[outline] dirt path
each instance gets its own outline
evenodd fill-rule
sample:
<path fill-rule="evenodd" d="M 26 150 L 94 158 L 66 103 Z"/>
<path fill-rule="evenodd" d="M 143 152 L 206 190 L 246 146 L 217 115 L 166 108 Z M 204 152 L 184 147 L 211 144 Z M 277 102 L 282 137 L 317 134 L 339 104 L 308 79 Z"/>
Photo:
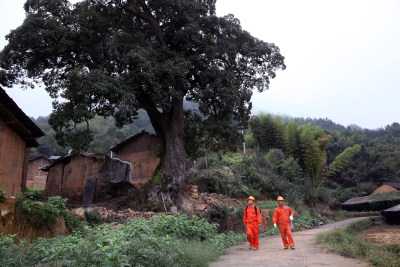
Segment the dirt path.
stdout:
<path fill-rule="evenodd" d="M 327 266 L 342 266 L 351 267 L 355 266 L 360 267 L 369 266 L 369 264 L 361 260 L 356 259 L 340 255 L 339 254 L 317 244 L 316 239 L 317 234 L 336 228 L 341 228 L 347 224 L 363 218 L 353 218 L 325 225 L 318 228 L 293 233 L 293 238 L 296 245 L 296 250 L 284 250 L 282 240 L 280 236 L 273 236 L 260 239 L 260 249 L 257 251 L 248 250 L 248 243 L 241 243 L 228 249 L 226 254 L 220 257 L 219 261 L 210 264 L 211 267 L 238 266 L 242 267 L 249 266 L 269 266 L 284 267 L 288 266 L 292 267 Z"/>

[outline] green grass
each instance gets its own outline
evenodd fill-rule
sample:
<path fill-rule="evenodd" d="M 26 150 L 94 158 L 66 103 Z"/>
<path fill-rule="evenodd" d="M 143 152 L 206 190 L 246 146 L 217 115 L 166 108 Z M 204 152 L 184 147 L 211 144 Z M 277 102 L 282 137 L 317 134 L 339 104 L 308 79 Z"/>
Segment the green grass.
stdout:
<path fill-rule="evenodd" d="M 336 251 L 338 251 L 347 255 L 363 259 L 369 262 L 374 266 L 389 266 L 393 267 L 400 266 L 400 246 L 393 244 L 389 245 L 385 244 L 375 244 L 356 235 L 358 233 L 373 226 L 373 225 L 370 219 L 366 219 L 351 224 L 345 228 L 340 230 L 336 229 L 326 233 L 321 234 L 317 236 L 317 242 L 322 244 Z"/>
<path fill-rule="evenodd" d="M 278 203 L 279 202 L 270 200 L 268 201 L 260 201 L 256 202 L 256 205 L 261 209 L 274 209 L 278 207 Z"/>

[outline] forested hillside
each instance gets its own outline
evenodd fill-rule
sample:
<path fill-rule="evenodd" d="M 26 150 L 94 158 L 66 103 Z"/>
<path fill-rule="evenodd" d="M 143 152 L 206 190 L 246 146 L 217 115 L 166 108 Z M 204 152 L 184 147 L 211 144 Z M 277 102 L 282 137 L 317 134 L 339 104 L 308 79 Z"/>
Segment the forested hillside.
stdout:
<path fill-rule="evenodd" d="M 358 129 L 357 127 L 345 127 L 328 119 L 321 119 L 283 118 L 266 114 L 252 117 L 249 121 L 249 127 L 245 136 L 246 146 L 248 153 L 265 157 L 271 166 L 274 174 L 266 170 L 259 172 L 249 169 L 238 175 L 250 180 L 243 183 L 248 186 L 243 189 L 225 188 L 229 183 L 224 185 L 210 184 L 211 190 L 233 196 L 244 195 L 254 190 L 263 193 L 271 192 L 279 188 L 283 192 L 292 182 L 302 186 L 303 196 L 313 196 L 313 199 L 324 199 L 331 198 L 337 200 L 331 205 L 336 206 L 350 197 L 370 194 L 377 186 L 386 181 L 398 181 L 400 176 L 400 126 L 397 122 L 377 130 Z M 95 139 L 90 146 L 89 152 L 108 154 L 110 148 L 127 138 L 143 130 L 154 132 L 148 118 L 144 112 L 140 112 L 140 118 L 133 123 L 119 129 L 115 125 L 114 119 L 97 117 L 90 122 L 90 128 Z M 56 143 L 54 131 L 50 128 L 47 117 L 39 117 L 34 121 L 47 134 L 39 140 L 40 146 L 32 151 L 32 157 L 39 156 L 61 155 L 67 152 L 70 148 L 62 148 Z M 204 157 L 209 160 L 219 161 L 222 155 L 226 154 L 225 158 L 229 156 L 219 148 L 220 152 L 216 154 L 209 148 L 219 142 L 202 136 L 193 136 L 192 132 L 190 146 L 201 146 L 202 150 L 197 148 L 198 164 L 204 161 Z M 251 157 L 243 160 L 250 166 L 257 166 L 257 158 Z M 277 181 L 276 185 L 268 188 L 261 186 L 269 180 Z M 237 143 L 235 151 L 241 153 L 242 145 Z M 200 144 L 199 140 L 210 140 L 207 148 L 204 143 Z M 283 179 L 289 180 L 287 184 L 279 182 Z M 193 133 L 205 134 L 199 131 Z M 264 178 L 255 176 L 265 176 Z"/>
<path fill-rule="evenodd" d="M 329 203 L 338 208 L 340 203 L 352 197 L 370 194 L 376 187 L 387 181 L 398 181 L 400 176 L 400 164 L 398 160 L 400 151 L 400 126 L 397 122 L 382 129 L 372 130 L 360 129 L 356 127 L 345 127 L 337 124 L 327 119 L 284 119 L 267 115 L 253 116 L 249 122 L 250 128 L 246 137 L 247 144 L 251 147 L 258 147 L 265 152 L 271 149 L 280 149 L 286 157 L 292 158 L 299 164 L 306 183 L 314 194 L 314 200 L 318 199 Z"/>
<path fill-rule="evenodd" d="M 110 117 L 106 118 L 100 117 L 96 117 L 90 121 L 90 130 L 92 131 L 94 138 L 93 142 L 89 146 L 88 152 L 104 154 L 109 154 L 109 149 L 127 138 L 140 132 L 143 130 L 153 133 L 154 132 L 147 115 L 142 109 L 139 113 L 139 118 L 132 123 L 121 128 L 116 127 L 114 118 Z M 54 155 L 60 156 L 67 153 L 70 148 L 68 147 L 61 147 L 57 142 L 55 133 L 48 123 L 49 117 L 38 117 L 36 120 L 32 119 L 42 130 L 45 134 L 45 136 L 38 139 L 40 146 L 31 150 L 31 157 L 43 156 L 48 157 Z"/>

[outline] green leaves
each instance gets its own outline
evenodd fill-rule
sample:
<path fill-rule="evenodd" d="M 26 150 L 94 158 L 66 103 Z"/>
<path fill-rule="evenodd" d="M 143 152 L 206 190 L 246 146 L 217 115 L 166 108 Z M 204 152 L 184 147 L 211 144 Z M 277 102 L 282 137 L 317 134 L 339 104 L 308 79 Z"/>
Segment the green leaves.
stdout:
<path fill-rule="evenodd" d="M 28 195 L 26 199 L 23 194 L 18 199 L 16 205 L 16 209 L 18 214 L 22 215 L 29 223 L 37 227 L 39 227 L 49 222 L 54 222 L 64 209 L 66 209 L 66 205 L 67 199 L 63 199 L 59 196 L 49 197 L 47 201 L 43 202 L 38 201 L 31 198 L 32 194 Z"/>
<path fill-rule="evenodd" d="M 279 117 L 275 118 L 268 114 L 263 114 L 258 116 L 254 116 L 249 120 L 249 124 L 251 132 L 253 136 L 257 141 L 261 149 L 266 151 L 272 148 L 281 149 L 285 149 L 285 125 L 283 121 Z"/>
<path fill-rule="evenodd" d="M 25 5 L 27 17 L 23 24 L 8 35 L 9 44 L 2 52 L 0 58 L 0 82 L 8 85 L 20 83 L 30 87 L 41 80 L 52 97 L 62 96 L 67 102 L 55 102 L 51 122 L 61 144 L 72 146 L 75 140 L 92 133 L 76 130 L 79 124 L 86 123 L 96 115 L 105 116 L 114 116 L 119 127 L 129 123 L 137 116 L 137 110 L 144 108 L 149 114 L 155 129 L 170 129 L 166 118 L 177 117 L 174 113 L 184 98 L 199 103 L 199 110 L 203 114 L 205 126 L 220 149 L 223 137 L 233 136 L 236 128 L 231 126 L 234 119 L 243 128 L 250 114 L 252 89 L 265 90 L 278 69 L 284 69 L 283 57 L 276 46 L 257 39 L 241 29 L 239 20 L 230 15 L 221 19 L 215 16 L 215 1 L 146 1 L 116 1 L 88 0 L 72 5 L 67 0 L 29 0 Z M 87 137 L 81 149 L 86 148 L 91 139 Z M 69 140 L 66 136 L 75 134 L 80 137 Z"/>
<path fill-rule="evenodd" d="M 64 236 L 50 239 L 39 239 L 29 246 L 26 246 L 22 243 L 17 245 L 13 243 L 11 238 L 0 235 L 0 254 L 2 265 L 6 267 L 18 265 L 23 266 L 51 265 L 74 266 L 208 266 L 209 262 L 215 260 L 223 251 L 227 247 L 244 240 L 245 236 L 241 234 L 216 234 L 216 226 L 196 217 L 189 219 L 183 215 L 176 215 L 172 216 L 155 216 L 148 220 L 142 218 L 130 221 L 124 225 L 120 224 L 114 225 L 106 224 L 91 228 L 86 227 L 79 235 Z"/>
<path fill-rule="evenodd" d="M 335 159 L 329 166 L 326 175 L 327 176 L 329 177 L 335 175 L 336 173 L 341 171 L 348 166 L 350 161 L 355 155 L 361 151 L 361 146 L 359 145 L 354 145 L 354 146 L 346 148 L 342 153 L 338 155 Z"/>

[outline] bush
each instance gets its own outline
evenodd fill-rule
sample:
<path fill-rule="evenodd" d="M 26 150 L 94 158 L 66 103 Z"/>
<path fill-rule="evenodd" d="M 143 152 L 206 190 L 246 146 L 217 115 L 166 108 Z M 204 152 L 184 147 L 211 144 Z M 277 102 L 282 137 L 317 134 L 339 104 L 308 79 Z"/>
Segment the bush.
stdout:
<path fill-rule="evenodd" d="M 126 223 L 117 225 L 105 224 L 100 225 L 95 228 L 84 227 L 82 235 L 61 236 L 49 239 L 40 238 L 29 246 L 23 245 L 16 245 L 9 239 L 0 237 L 0 249 L 3 244 L 9 249 L 0 251 L 2 267 L 15 266 L 155 266 L 159 267 L 166 266 L 208 266 L 209 262 L 215 260 L 223 253 L 224 249 L 246 239 L 245 235 L 232 233 L 216 235 L 216 226 L 196 217 L 190 219 L 182 215 L 168 216 L 154 216 L 150 220 L 140 219 L 133 220 Z"/>
<path fill-rule="evenodd" d="M 1 187 L 5 186 L 4 185 L 4 182 L 0 182 L 0 198 L 0 202 L 3 202 L 7 197 L 7 191 L 5 189 L 1 189 Z"/>
<path fill-rule="evenodd" d="M 82 232 L 84 227 L 87 223 L 80 220 L 79 216 L 75 215 L 68 211 L 63 211 L 62 214 L 65 220 L 65 223 L 67 228 L 70 233 L 75 233 Z"/>
<path fill-rule="evenodd" d="M 25 192 L 23 192 L 23 199 L 28 200 L 36 201 L 40 201 L 44 200 L 43 191 L 44 190 L 38 189 L 31 189 L 27 188 Z"/>
<path fill-rule="evenodd" d="M 98 209 L 94 209 L 92 210 L 85 210 L 84 212 L 86 219 L 86 220 L 90 227 L 91 226 L 93 227 L 99 224 L 103 223 L 103 220 L 97 210 Z"/>
<path fill-rule="evenodd" d="M 312 215 L 309 210 L 304 210 L 297 216 L 295 216 L 295 218 L 293 222 L 295 227 L 295 229 L 296 231 L 302 229 L 300 228 L 305 228 L 310 229 L 315 227 L 319 225 L 319 218 L 312 216 Z"/>
<path fill-rule="evenodd" d="M 68 199 L 63 199 L 59 196 L 49 197 L 47 201 L 43 202 L 24 199 L 24 193 L 17 200 L 16 204 L 16 208 L 17 214 L 22 216 L 27 222 L 34 226 L 39 227 L 45 224 L 50 222 L 54 222 L 61 213 L 66 207 L 65 205 Z"/>

